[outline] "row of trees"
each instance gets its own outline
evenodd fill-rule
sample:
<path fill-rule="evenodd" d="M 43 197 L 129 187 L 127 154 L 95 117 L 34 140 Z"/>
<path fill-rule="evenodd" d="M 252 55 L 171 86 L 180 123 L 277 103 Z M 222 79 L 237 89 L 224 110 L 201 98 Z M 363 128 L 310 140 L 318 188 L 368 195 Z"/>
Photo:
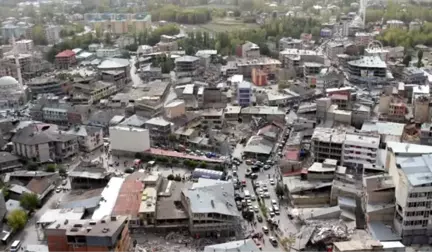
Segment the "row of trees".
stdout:
<path fill-rule="evenodd" d="M 414 47 L 415 46 L 421 44 L 428 46 L 432 46 L 432 23 L 427 23 L 418 31 L 410 31 L 403 29 L 389 29 L 385 31 L 379 36 L 376 38 L 379 40 L 386 46 L 402 46 L 408 48 Z"/>
<path fill-rule="evenodd" d="M 430 22 L 432 21 L 432 8 L 425 8 L 423 4 L 421 5 L 408 4 L 402 7 L 401 5 L 397 3 L 389 2 L 386 8 L 378 9 L 380 8 L 369 8 L 366 13 L 366 22 L 375 22 L 383 20 L 385 21 L 395 19 L 403 21 L 408 23 L 414 20 L 418 19 Z"/>
<path fill-rule="evenodd" d="M 16 231 L 24 228 L 28 220 L 28 217 L 27 212 L 29 212 L 33 211 L 39 207 L 40 205 L 40 201 L 37 195 L 33 193 L 23 193 L 20 198 L 20 206 L 24 209 L 19 209 L 11 211 L 7 216 L 7 221 L 8 225 L 12 228 L 12 230 Z"/>
<path fill-rule="evenodd" d="M 173 22 L 185 24 L 203 24 L 209 22 L 211 19 L 211 10 L 207 8 L 193 8 L 195 9 L 187 8 L 183 8 L 173 5 L 166 5 L 161 8 L 151 11 L 152 19 L 154 21 L 159 21 L 161 20 Z"/>

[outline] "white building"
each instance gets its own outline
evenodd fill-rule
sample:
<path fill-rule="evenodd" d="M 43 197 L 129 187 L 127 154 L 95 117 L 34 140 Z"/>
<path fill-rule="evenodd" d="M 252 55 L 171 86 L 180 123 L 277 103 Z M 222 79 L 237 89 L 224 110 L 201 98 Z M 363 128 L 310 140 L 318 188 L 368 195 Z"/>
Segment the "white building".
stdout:
<path fill-rule="evenodd" d="M 96 49 L 96 56 L 99 58 L 108 58 L 121 55 L 120 49 L 118 48 L 98 48 L 100 49 Z"/>
<path fill-rule="evenodd" d="M 19 53 L 27 53 L 32 51 L 34 46 L 33 40 L 29 40 L 28 39 L 24 40 L 21 40 L 16 42 L 16 47 Z"/>
<path fill-rule="evenodd" d="M 109 132 L 111 145 L 111 149 L 116 152 L 124 152 L 131 153 L 143 152 L 150 149 L 150 142 L 149 131 L 146 129 L 137 128 L 121 126 L 115 126 L 109 128 Z"/>
<path fill-rule="evenodd" d="M 27 102 L 27 96 L 25 90 L 19 83 L 15 78 L 9 76 L 5 76 L 0 78 L 0 109 L 17 109 L 23 105 Z"/>
<path fill-rule="evenodd" d="M 77 137 L 79 146 L 81 150 L 88 152 L 90 152 L 102 146 L 103 144 L 103 130 L 101 127 L 89 126 L 81 125 L 83 126 L 77 126 L 72 128 L 68 131 L 65 133 L 68 134 L 73 135 Z"/>
<path fill-rule="evenodd" d="M 61 26 L 53 25 L 49 25 L 45 27 L 45 35 L 48 43 L 51 44 L 59 43 L 61 38 L 60 37 L 60 32 L 62 28 Z"/>
<path fill-rule="evenodd" d="M 364 168 L 371 168 L 375 167 L 376 162 L 377 158 L 377 152 L 379 147 L 380 141 L 380 136 L 378 135 L 368 134 L 348 133 L 345 135 L 345 139 L 343 147 L 343 151 L 342 160 L 343 166 L 357 168 L 363 168 L 357 165 L 363 165 Z"/>
<path fill-rule="evenodd" d="M 432 204 L 432 154 L 424 154 L 424 155 L 408 158 L 396 157 L 396 164 L 400 174 L 398 184 L 396 190 L 396 212 L 394 222 L 395 229 L 402 238 L 402 242 L 406 245 L 417 244 L 432 244 L 432 214 L 431 210 Z"/>

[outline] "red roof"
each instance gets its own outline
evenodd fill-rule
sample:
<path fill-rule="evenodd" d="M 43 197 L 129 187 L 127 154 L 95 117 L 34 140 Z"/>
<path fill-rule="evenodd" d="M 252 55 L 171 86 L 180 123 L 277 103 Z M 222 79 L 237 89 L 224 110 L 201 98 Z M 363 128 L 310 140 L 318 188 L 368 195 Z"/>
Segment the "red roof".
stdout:
<path fill-rule="evenodd" d="M 144 188 L 144 184 L 136 179 L 142 176 L 142 172 L 135 172 L 127 177 L 122 185 L 114 207 L 112 213 L 114 215 L 130 215 L 136 217 L 138 213 L 141 202 L 142 192 Z"/>
<path fill-rule="evenodd" d="M 71 50 L 65 50 L 61 52 L 56 55 L 56 57 L 70 57 L 75 56 L 75 52 L 74 52 Z"/>

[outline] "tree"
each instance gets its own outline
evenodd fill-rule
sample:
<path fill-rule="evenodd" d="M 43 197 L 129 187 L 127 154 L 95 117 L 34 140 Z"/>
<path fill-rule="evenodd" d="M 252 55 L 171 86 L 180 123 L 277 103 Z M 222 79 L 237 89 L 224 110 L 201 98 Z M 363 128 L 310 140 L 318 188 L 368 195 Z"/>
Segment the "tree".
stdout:
<path fill-rule="evenodd" d="M 56 164 L 47 164 L 45 170 L 47 172 L 55 172 L 56 170 Z"/>
<path fill-rule="evenodd" d="M 277 183 L 275 190 L 276 191 L 276 195 L 280 198 L 282 198 L 284 196 L 285 192 L 283 186 L 279 183 Z"/>
<path fill-rule="evenodd" d="M 33 193 L 23 193 L 21 196 L 20 201 L 20 205 L 24 208 L 30 211 L 35 209 L 38 208 L 38 207 L 40 203 L 39 199 L 37 195 Z"/>
<path fill-rule="evenodd" d="M 199 166 L 201 168 L 207 168 L 207 163 L 204 161 L 202 161 Z"/>
<path fill-rule="evenodd" d="M 408 54 L 404 56 L 402 63 L 407 67 L 408 67 L 410 63 L 412 58 L 410 54 Z"/>
<path fill-rule="evenodd" d="M 7 222 L 10 227 L 11 227 L 13 231 L 17 231 L 25 227 L 26 223 L 27 223 L 28 217 L 25 211 L 17 209 L 10 212 L 7 217 Z"/>
<path fill-rule="evenodd" d="M 36 45 L 47 45 L 48 43 L 46 39 L 46 38 L 43 26 L 39 24 L 40 25 L 35 25 L 32 29 L 33 40 Z"/>
<path fill-rule="evenodd" d="M 67 173 L 66 169 L 62 166 L 61 165 L 57 167 L 58 169 L 59 175 L 64 177 L 65 175 L 66 177 Z"/>
<path fill-rule="evenodd" d="M 167 177 L 168 180 L 174 180 L 175 178 L 173 174 L 169 174 Z"/>
<path fill-rule="evenodd" d="M 281 244 L 286 250 L 290 250 L 290 249 L 295 242 L 296 240 L 295 236 L 291 235 L 289 237 L 285 237 L 280 240 Z"/>
<path fill-rule="evenodd" d="M 417 54 L 418 61 L 417 63 L 417 67 L 419 68 L 423 66 L 422 60 L 423 56 L 423 51 L 421 50 L 419 50 Z"/>
<path fill-rule="evenodd" d="M 176 176 L 175 174 L 174 180 L 180 182 L 182 179 L 180 175 L 178 173 Z"/>
<path fill-rule="evenodd" d="M 35 163 L 30 161 L 27 165 L 27 170 L 31 171 L 35 171 L 38 170 L 38 164 Z"/>
<path fill-rule="evenodd" d="M 112 37 L 110 33 L 108 32 L 106 32 L 104 36 L 104 43 L 108 45 L 111 45 L 112 43 Z"/>
<path fill-rule="evenodd" d="M 1 191 L 1 192 L 6 200 L 7 198 L 8 200 L 9 194 L 9 190 L 8 186 L 5 185 L 5 187 L 4 185 Z"/>

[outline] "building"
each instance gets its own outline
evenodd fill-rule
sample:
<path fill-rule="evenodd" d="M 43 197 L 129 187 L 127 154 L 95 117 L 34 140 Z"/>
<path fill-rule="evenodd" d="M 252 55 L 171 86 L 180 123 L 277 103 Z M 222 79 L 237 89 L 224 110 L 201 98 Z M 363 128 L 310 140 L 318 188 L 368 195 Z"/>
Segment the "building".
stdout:
<path fill-rule="evenodd" d="M 239 74 L 243 75 L 246 77 L 250 77 L 254 68 L 259 69 L 265 72 L 267 72 L 269 78 L 274 77 L 281 64 L 280 60 L 262 56 L 264 57 L 250 58 L 237 58 L 235 62 L 228 64 L 232 64 L 234 65 L 234 69 L 237 68 Z M 231 74 L 235 74 L 238 72 L 233 71 L 232 70 Z M 228 67 L 226 70 L 230 71 Z"/>
<path fill-rule="evenodd" d="M 78 148 L 77 137 L 52 130 L 50 130 L 50 125 L 38 125 L 32 124 L 20 130 L 12 137 L 13 153 L 19 156 L 38 162 L 51 162 L 49 161 L 61 162 L 77 154 L 78 152 Z"/>
<path fill-rule="evenodd" d="M 423 85 L 426 83 L 427 77 L 422 69 L 420 69 L 416 67 L 405 67 L 402 73 L 402 81 L 406 84 L 416 84 Z"/>
<path fill-rule="evenodd" d="M 251 73 L 252 83 L 253 83 L 257 86 L 264 86 L 268 84 L 268 76 L 267 72 L 258 68 L 253 68 Z"/>
<path fill-rule="evenodd" d="M 403 21 L 397 20 L 389 20 L 387 21 L 386 22 L 387 28 L 391 28 L 389 29 L 396 28 L 402 28 L 406 25 L 405 24 Z"/>
<path fill-rule="evenodd" d="M 45 229 L 45 234 L 49 251 L 114 251 L 118 252 L 125 251 L 129 251 L 132 245 L 128 227 L 128 221 L 126 216 L 107 216 L 100 220 L 90 220 L 66 221 L 68 220 L 54 222 Z"/>
<path fill-rule="evenodd" d="M 423 123 L 420 130 L 420 143 L 423 145 L 432 145 L 432 124 L 430 123 Z"/>
<path fill-rule="evenodd" d="M 405 252 L 405 246 L 401 242 L 397 241 L 384 241 L 374 240 L 371 236 L 368 240 L 368 238 L 359 240 L 342 241 L 333 243 L 333 250 L 336 252 L 394 252 Z"/>
<path fill-rule="evenodd" d="M 19 157 L 15 156 L 15 155 L 8 152 L 0 152 L 0 173 L 13 172 L 13 171 L 21 169 L 23 166 L 20 162 Z"/>
<path fill-rule="evenodd" d="M 207 126 L 208 128 L 213 129 L 213 128 L 222 129 L 224 122 L 224 113 L 223 109 L 206 109 L 201 112 L 202 122 L 202 124 Z"/>
<path fill-rule="evenodd" d="M 27 90 L 23 88 L 19 82 L 14 78 L 9 76 L 5 76 L 0 78 L 0 109 L 18 109 L 26 103 L 28 99 Z"/>
<path fill-rule="evenodd" d="M 37 95 L 44 94 L 50 94 L 59 95 L 66 94 L 71 90 L 72 90 L 70 83 L 68 81 L 64 81 L 57 78 L 53 76 L 44 76 L 40 77 L 36 77 L 29 80 L 26 84 L 28 87 L 32 97 L 35 98 L 39 96 Z"/>
<path fill-rule="evenodd" d="M 103 146 L 103 132 L 102 128 L 98 127 L 90 126 L 86 125 L 82 125 L 80 126 L 75 126 L 73 127 L 68 131 L 65 133 L 68 134 L 73 135 L 77 137 L 78 143 L 81 150 L 86 152 L 90 152 L 102 146 Z"/>
<path fill-rule="evenodd" d="M 39 121 L 43 121 L 47 123 L 54 123 L 59 125 L 66 126 L 75 125 L 83 123 L 87 118 L 89 112 L 87 107 L 83 106 L 74 106 L 62 100 L 58 97 L 40 97 L 36 102 L 36 104 L 29 109 L 29 113 L 32 119 Z"/>
<path fill-rule="evenodd" d="M 395 186 L 393 182 L 392 177 L 387 174 L 378 174 L 380 175 L 364 176 L 363 179 L 363 187 L 362 208 L 366 218 L 371 225 L 378 222 L 387 225 L 392 225 L 394 220 L 395 212 Z"/>
<path fill-rule="evenodd" d="M 96 56 L 99 58 L 110 58 L 118 56 L 121 56 L 121 53 L 119 48 L 98 48 L 100 49 L 96 49 Z"/>
<path fill-rule="evenodd" d="M 83 161 L 73 170 L 68 172 L 68 176 L 70 183 L 72 189 L 95 189 L 104 188 L 101 195 L 103 197 L 108 201 L 108 200 L 112 201 L 113 190 L 115 190 L 114 182 L 110 182 L 115 178 L 111 178 L 111 174 L 104 168 L 102 163 L 96 162 Z M 96 207 L 94 210 L 98 210 L 102 207 L 105 207 L 106 201 L 101 201 L 105 205 Z M 105 192 L 111 190 L 109 195 Z M 119 177 L 114 179 L 120 179 Z"/>
<path fill-rule="evenodd" d="M 33 51 L 33 49 L 34 45 L 33 40 L 27 39 L 25 40 L 20 40 L 15 42 L 17 50 L 20 53 L 28 53 Z"/>
<path fill-rule="evenodd" d="M 402 238 L 402 242 L 407 245 L 416 244 L 428 244 L 432 243 L 431 232 L 432 227 L 430 223 L 431 217 L 430 213 L 432 193 L 432 154 L 424 154 L 408 158 L 396 157 L 396 165 L 399 172 L 399 178 L 396 190 L 396 212 L 394 222 L 395 229 Z"/>
<path fill-rule="evenodd" d="M 109 127 L 110 142 L 113 153 L 123 153 L 127 154 L 129 153 L 134 154 L 139 152 L 143 152 L 150 149 L 150 143 L 149 130 L 145 129 L 135 128 L 120 126 Z"/>
<path fill-rule="evenodd" d="M 338 161 L 338 162 L 342 161 L 343 149 L 343 143 L 344 143 L 347 130 L 343 128 L 329 128 L 317 127 L 314 131 L 311 139 L 312 143 L 312 152 L 314 156 L 314 160 L 317 162 L 322 162 L 326 159 L 334 159 Z"/>
<path fill-rule="evenodd" d="M 114 34 L 120 35 L 121 34 L 125 34 L 133 32 L 142 32 L 149 28 L 151 24 L 151 15 L 144 13 L 85 13 L 84 18 L 85 22 L 90 25 L 93 29 L 99 27 L 103 30 L 109 31 Z"/>
<path fill-rule="evenodd" d="M 237 56 L 247 58 L 255 58 L 260 57 L 260 49 L 258 45 L 254 43 L 248 41 L 243 44 L 237 49 Z"/>
<path fill-rule="evenodd" d="M 145 123 L 145 128 L 148 129 L 149 135 L 150 135 L 151 145 L 154 146 L 162 144 L 163 145 L 167 145 L 169 141 L 169 137 L 173 132 L 173 125 L 171 122 L 167 121 L 161 117 L 155 117 L 148 120 Z"/>
<path fill-rule="evenodd" d="M 257 244 L 251 239 L 247 239 L 245 240 L 233 241 L 219 244 L 209 245 L 205 247 L 203 252 L 260 252 L 261 248 L 257 246 Z"/>
<path fill-rule="evenodd" d="M 176 58 L 175 61 L 175 71 L 178 72 L 184 72 L 192 74 L 190 75 L 195 75 L 200 65 L 200 58 L 192 56 L 181 56 L 183 57 Z"/>
<path fill-rule="evenodd" d="M 416 31 L 421 29 L 422 24 L 419 22 L 415 21 L 411 21 L 409 24 L 409 31 Z"/>
<path fill-rule="evenodd" d="M 286 49 L 302 49 L 302 47 L 303 41 L 300 39 L 296 39 L 289 37 L 284 37 L 279 40 L 279 51 L 282 51 Z"/>
<path fill-rule="evenodd" d="M 253 117 L 262 117 L 262 118 L 267 120 L 268 121 L 272 121 L 285 122 L 285 111 L 276 106 L 251 106 L 247 107 L 241 108 L 240 117 L 243 121 L 251 121 Z"/>
<path fill-rule="evenodd" d="M 62 29 L 62 27 L 57 25 L 48 25 L 46 26 L 45 27 L 45 36 L 48 43 L 49 44 L 54 44 L 60 41 L 61 37 L 60 36 L 60 32 Z"/>
<path fill-rule="evenodd" d="M 279 59 L 282 63 L 283 67 L 289 69 L 294 69 L 299 76 L 303 73 L 303 66 L 304 62 L 312 62 L 317 63 L 324 64 L 324 56 L 321 52 L 313 51 L 315 50 L 293 49 L 284 49 L 286 50 L 280 52 L 279 55 Z"/>
<path fill-rule="evenodd" d="M 427 96 L 421 96 L 417 98 L 416 98 L 414 102 L 414 106 L 413 111 L 414 121 L 421 124 L 422 123 L 430 121 L 429 104 L 429 97 Z"/>
<path fill-rule="evenodd" d="M 384 84 L 387 80 L 387 64 L 378 57 L 374 56 L 365 56 L 360 59 L 351 61 L 348 62 L 348 78 L 350 82 L 364 84 L 374 84 L 372 85 Z"/>
<path fill-rule="evenodd" d="M 67 69 L 77 63 L 76 56 L 75 52 L 74 52 L 71 50 L 66 50 L 57 54 L 55 58 L 55 65 L 57 69 Z"/>
<path fill-rule="evenodd" d="M 344 43 L 342 42 L 337 41 L 333 42 L 329 42 L 326 46 L 326 54 L 328 58 L 334 61 L 337 59 L 337 55 L 343 54 L 345 51 Z"/>
<path fill-rule="evenodd" d="M 377 160 L 377 153 L 379 148 L 380 140 L 380 136 L 376 135 L 363 133 L 364 134 L 354 133 L 346 133 L 345 140 L 343 144 L 342 165 L 349 168 L 360 169 L 366 169 L 375 168 Z"/>
<path fill-rule="evenodd" d="M 197 236 L 205 236 L 209 235 L 222 236 L 233 236 L 241 230 L 241 216 L 237 209 L 234 199 L 234 189 L 231 182 L 225 181 L 199 178 L 197 183 L 193 183 L 187 188 L 182 190 L 181 197 L 182 204 L 186 210 L 189 218 L 189 230 L 192 235 Z"/>
<path fill-rule="evenodd" d="M 247 107 L 251 105 L 252 101 L 253 92 L 252 85 L 250 82 L 246 81 L 241 81 L 237 86 L 237 102 L 239 106 L 243 107 Z"/>
<path fill-rule="evenodd" d="M 23 37 L 24 38 L 31 39 L 32 35 L 32 30 L 33 24 L 27 23 L 22 21 L 18 22 L 8 21 L 6 21 L 2 23 L 2 27 L 0 29 L 2 37 L 5 41 L 7 41 L 13 37 L 15 38 L 19 38 Z"/>
<path fill-rule="evenodd" d="M 358 46 L 362 46 L 367 47 L 373 40 L 374 42 L 375 35 L 372 33 L 361 32 L 357 32 L 355 35 L 355 44 Z"/>
<path fill-rule="evenodd" d="M 91 104 L 99 102 L 100 100 L 110 96 L 117 92 L 117 88 L 115 84 L 103 81 L 97 80 L 99 81 L 91 81 L 88 83 L 73 83 L 73 95 L 71 101 L 78 104 L 82 103 L 87 104 Z"/>

